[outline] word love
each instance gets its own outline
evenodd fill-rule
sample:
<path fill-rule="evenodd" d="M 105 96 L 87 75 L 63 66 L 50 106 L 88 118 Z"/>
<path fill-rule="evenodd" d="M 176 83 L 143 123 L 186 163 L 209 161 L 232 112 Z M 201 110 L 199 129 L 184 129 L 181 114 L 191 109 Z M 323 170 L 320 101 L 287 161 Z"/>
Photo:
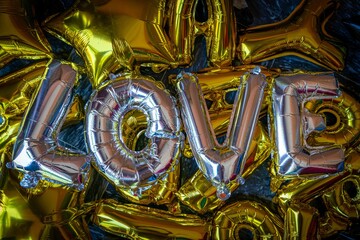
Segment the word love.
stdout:
<path fill-rule="evenodd" d="M 32 101 L 23 120 L 14 148 L 13 161 L 6 166 L 25 173 L 20 185 L 27 188 L 35 187 L 41 179 L 81 189 L 86 181 L 90 162 L 107 180 L 118 188 L 130 189 L 139 192 L 148 188 L 173 170 L 178 161 L 183 140 L 181 129 L 181 121 L 198 166 L 205 176 L 217 189 L 217 196 L 224 201 L 231 195 L 227 185 L 231 181 L 243 181 L 242 174 L 267 84 L 266 79 L 258 66 L 242 76 L 235 99 L 224 144 L 218 144 L 209 116 L 204 97 L 196 76 L 189 73 L 182 73 L 178 75 L 176 87 L 180 112 L 175 98 L 160 84 L 149 77 L 132 74 L 126 74 L 110 80 L 94 91 L 87 105 L 86 113 L 85 136 L 89 153 L 85 154 L 60 147 L 56 139 L 72 100 L 72 94 L 77 75 L 75 70 L 70 65 L 54 60 L 48 67 L 47 73 Z M 318 147 L 311 149 L 304 140 L 310 132 L 322 130 L 325 126 L 322 117 L 302 110 L 302 105 L 311 98 L 321 99 L 337 97 L 339 92 L 335 78 L 330 74 L 314 75 L 299 74 L 294 76 L 282 76 L 275 80 L 272 96 L 272 113 L 274 117 L 275 139 L 277 150 L 279 169 L 279 174 L 296 175 L 307 173 L 327 173 L 339 171 L 345 155 L 341 148 L 330 149 Z M 142 150 L 134 151 L 125 144 L 122 128 L 125 115 L 138 110 L 146 116 L 147 124 L 145 135 L 148 139 L 148 143 Z"/>

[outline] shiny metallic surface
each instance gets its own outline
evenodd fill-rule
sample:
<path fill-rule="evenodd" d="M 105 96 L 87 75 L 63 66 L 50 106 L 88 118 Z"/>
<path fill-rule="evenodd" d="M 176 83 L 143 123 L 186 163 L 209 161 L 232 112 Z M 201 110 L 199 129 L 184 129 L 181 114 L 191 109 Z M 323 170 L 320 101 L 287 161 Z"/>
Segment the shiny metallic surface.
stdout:
<path fill-rule="evenodd" d="M 278 154 L 279 173 L 286 175 L 295 175 L 309 173 L 331 173 L 340 171 L 344 160 L 344 150 L 336 146 L 311 149 L 305 148 L 303 142 L 304 135 L 308 135 L 311 130 L 316 130 L 316 127 L 309 126 L 317 122 L 322 123 L 315 119 L 320 116 L 315 117 L 304 111 L 301 111 L 305 102 L 311 99 L 324 99 L 335 98 L 339 95 L 339 91 L 336 79 L 333 74 L 319 74 L 315 75 L 305 74 L 300 74 L 291 76 L 281 76 L 276 79 L 273 94 L 273 113 L 275 120 L 275 136 Z M 318 126 L 322 124 L 314 124 Z"/>
<path fill-rule="evenodd" d="M 88 157 L 82 153 L 60 147 L 57 143 L 56 137 L 60 131 L 64 118 L 68 111 L 72 98 L 72 89 L 76 80 L 76 72 L 70 65 L 64 64 L 59 61 L 54 60 L 49 66 L 45 78 L 40 85 L 37 92 L 31 102 L 21 126 L 18 135 L 14 148 L 13 155 L 13 161 L 7 164 L 7 167 L 15 169 L 24 173 L 23 179 L 20 183 L 22 187 L 29 188 L 35 187 L 40 179 L 45 179 L 49 181 L 73 187 L 80 189 L 83 188 L 83 178 L 86 174 L 88 167 Z"/>
<path fill-rule="evenodd" d="M 112 183 L 116 186 L 122 186 L 134 189 L 138 189 L 156 181 L 169 169 L 173 167 L 177 160 L 181 137 L 180 132 L 180 118 L 174 100 L 164 88 L 148 77 L 133 75 L 128 75 L 117 78 L 95 91 L 90 100 L 87 106 L 86 135 L 89 147 L 95 158 L 95 167 Z M 138 110 L 142 112 L 146 115 L 148 124 L 144 135 L 149 138 L 149 142 L 145 148 L 139 151 L 135 151 L 126 146 L 122 137 L 122 133 L 120 128 L 124 115 L 131 110 Z"/>
<path fill-rule="evenodd" d="M 178 77 L 177 91 L 179 95 L 183 122 L 194 156 L 200 169 L 206 177 L 218 190 L 217 194 L 219 198 L 225 200 L 230 196 L 230 192 L 225 185 L 231 181 L 241 176 L 244 165 L 244 158 L 247 154 L 259 113 L 264 93 L 264 89 L 266 85 L 265 76 L 261 74 L 245 74 L 240 84 L 233 108 L 227 133 L 227 138 L 222 146 L 218 143 L 211 123 L 204 98 L 196 76 L 189 73 L 181 73 Z"/>

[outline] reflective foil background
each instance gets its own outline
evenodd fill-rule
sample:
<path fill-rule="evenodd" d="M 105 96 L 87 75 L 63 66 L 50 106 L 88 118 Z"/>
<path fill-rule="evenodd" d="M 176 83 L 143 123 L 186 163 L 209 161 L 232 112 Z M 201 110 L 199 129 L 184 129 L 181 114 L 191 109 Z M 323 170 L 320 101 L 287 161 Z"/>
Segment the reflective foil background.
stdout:
<path fill-rule="evenodd" d="M 325 239 L 360 239 L 359 210 L 360 181 L 358 172 L 360 158 L 358 137 L 342 144 L 347 147 L 345 169 L 343 173 L 320 178 L 287 180 L 276 176 L 273 158 L 270 154 L 271 120 L 263 108 L 260 112 L 260 125 L 256 128 L 249 152 L 254 160 L 244 173 L 245 183 L 237 188 L 238 185 L 230 186 L 231 196 L 225 203 L 206 196 L 216 193 L 216 189 L 206 183 L 191 153 L 186 153 L 190 148 L 186 141 L 179 161 L 181 166 L 170 171 L 160 181 L 160 187 L 143 189 L 142 199 L 131 190 L 119 190 L 93 169 L 89 173 L 89 181 L 85 192 L 77 192 L 64 187 L 43 183 L 37 188 L 30 190 L 7 186 L 18 185 L 22 178 L 1 167 L 3 175 L 0 184 L 3 190 L 0 201 L 0 212 L 3 211 L 0 229 L 3 237 L 69 239 L 126 239 L 130 238 L 163 239 L 163 227 L 181 239 L 222 238 L 255 239 L 265 236 L 270 232 L 275 239 L 316 239 L 320 235 Z M 360 65 L 360 5 L 357 0 L 341 1 L 317 1 L 325 7 L 330 2 L 337 6 L 318 13 L 311 8 L 307 15 L 293 16 L 306 19 L 318 14 L 318 19 L 327 24 L 320 24 L 316 21 L 304 28 L 312 34 L 320 34 L 322 39 L 347 50 L 344 61 L 331 56 L 341 54 L 330 48 L 331 62 L 326 62 L 326 57 L 321 57 L 322 64 L 313 64 L 318 53 L 302 54 L 287 54 L 279 53 L 277 58 L 256 62 L 263 68 L 262 72 L 268 77 L 278 75 L 275 69 L 279 69 L 283 72 L 320 72 L 329 71 L 324 66 L 332 66 L 343 91 L 341 106 L 329 101 L 329 108 L 346 116 L 351 113 L 355 120 L 347 125 L 353 128 L 343 130 L 350 132 L 349 136 L 358 136 L 357 125 L 360 96 L 360 83 L 358 76 Z M 14 57 L 3 58 L 0 70 L 0 94 L 1 98 L 9 98 L 14 89 L 23 87 L 22 97 L 16 108 L 25 110 L 38 83 L 36 79 L 26 83 L 26 72 L 16 84 L 8 84 L 4 76 L 29 67 L 33 73 L 47 64 L 40 60 L 50 56 L 78 64 L 79 77 L 73 90 L 74 100 L 58 137 L 60 146 L 81 153 L 88 152 L 84 135 L 85 129 L 83 111 L 93 92 L 91 84 L 98 86 L 88 72 L 105 79 L 109 74 L 96 68 L 87 69 L 89 60 L 82 58 L 75 50 L 76 43 L 66 42 L 45 31 L 41 38 L 48 41 L 49 49 L 31 50 L 35 57 L 21 58 L 21 51 Z M 272 31 L 275 27 L 260 29 L 267 24 L 275 24 L 287 19 L 290 13 L 302 4 L 314 1 L 288 0 L 233 0 L 234 16 L 227 16 L 237 28 L 236 35 L 245 37 L 236 40 L 236 46 L 255 38 L 258 30 L 263 38 L 269 39 L 264 46 L 269 46 L 281 34 Z M 176 55 L 164 48 L 159 54 L 163 62 L 168 62 L 172 67 L 162 71 L 162 65 L 144 66 L 134 70 L 132 64 L 140 59 L 160 60 L 152 56 L 138 54 L 136 60 L 124 56 L 126 67 L 161 82 L 175 96 L 176 90 L 170 79 L 183 71 L 202 73 L 203 69 L 214 65 L 226 70 L 222 64 L 227 61 L 215 54 L 210 55 L 213 63 L 208 63 L 209 38 L 199 34 L 194 41 L 193 61 L 186 54 L 175 60 L 171 57 Z M 32 5 L 32 14 L 27 15 L 28 21 L 42 23 L 54 14 L 67 12 L 75 2 L 71 0 L 34 0 L 21 2 L 22 6 Z M 211 94 L 207 94 L 204 86 L 205 98 L 210 114 L 230 116 L 229 108 L 220 106 L 224 99 L 233 104 L 235 97 L 234 91 L 223 92 L 225 96 L 216 97 L 217 92 L 209 87 Z M 21 117 L 12 112 L 17 118 L 1 118 L 0 122 L 11 121 L 10 127 L 4 131 L 7 138 L 15 139 Z M 208 1 L 198 0 L 195 15 L 196 22 L 205 22 L 209 13 L 206 7 Z M 301 26 L 301 22 L 290 19 L 279 31 L 289 31 L 297 26 Z M 220 142 L 225 140 L 226 126 L 213 126 Z M 9 159 L 12 148 L 0 141 L 2 158 Z M 309 141 L 320 144 L 329 137 L 319 134 L 312 134 Z M 245 57 L 242 61 L 235 55 L 231 65 L 239 67 L 243 64 L 253 64 Z M 109 58 L 101 67 L 108 69 L 117 67 L 114 59 Z M 320 102 L 310 102 L 307 107 L 321 113 Z M 146 138 L 142 137 L 138 142 L 138 150 L 146 145 Z M 173 63 L 181 61 L 190 63 L 184 68 Z M 219 35 L 217 40 L 213 35 L 213 42 L 221 42 L 226 37 Z M 249 56 L 257 56 L 257 52 L 249 47 Z M 251 69 L 236 69 L 243 74 Z M 19 228 L 23 227 L 22 234 L 12 229 Z M 136 229 L 146 229 L 139 236 Z M 21 24 L 13 24 L 13 28 L 22 28 Z M 4 214 L 5 205 L 11 210 Z M 162 45 L 160 36 L 156 44 Z M 40 49 L 35 42 L 31 39 L 32 44 Z M 129 129 L 132 129 L 132 123 L 128 121 Z M 173 199 L 181 199 L 175 205 Z M 235 89 L 229 85 L 222 88 Z M 180 29 L 184 34 L 189 29 Z M 178 36 L 172 37 L 181 43 Z M 284 52 L 292 52 L 284 47 Z M 197 195 L 192 200 L 187 197 Z M 129 139 L 128 145 L 135 140 Z M 185 186 L 178 192 L 179 186 Z M 189 55 L 191 51 L 183 50 Z M 30 39 L 23 34 L 24 39 Z M 151 43 L 145 46 L 151 48 Z M 225 41 L 232 42 L 232 38 Z"/>

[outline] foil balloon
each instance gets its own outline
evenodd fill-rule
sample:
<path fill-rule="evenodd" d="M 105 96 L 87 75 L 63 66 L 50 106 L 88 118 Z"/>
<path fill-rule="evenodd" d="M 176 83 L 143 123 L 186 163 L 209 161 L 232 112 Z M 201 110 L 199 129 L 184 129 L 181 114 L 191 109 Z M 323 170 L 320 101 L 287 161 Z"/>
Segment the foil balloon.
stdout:
<path fill-rule="evenodd" d="M 162 210 L 137 205 L 127 204 L 120 204 L 112 200 L 104 200 L 95 205 L 96 207 L 91 220 L 102 229 L 110 233 L 133 239 L 164 239 L 173 238 L 196 239 L 208 239 L 210 227 L 206 221 L 197 216 L 189 214 L 175 214 Z"/>
<path fill-rule="evenodd" d="M 194 175 L 183 184 L 176 194 L 179 200 L 185 205 L 197 212 L 203 214 L 207 212 L 212 211 L 223 205 L 225 202 L 216 197 L 216 188 L 206 178 L 202 172 L 199 169 Z M 254 136 L 250 145 L 249 150 L 244 169 L 243 176 L 245 180 L 249 175 L 270 156 L 271 148 L 270 140 L 263 125 L 259 122 L 255 129 Z M 239 187 L 240 183 L 236 181 L 234 181 L 227 184 L 227 186 L 232 193 Z M 216 127 L 214 130 L 216 135 L 219 135 Z M 224 126 L 228 127 L 228 120 Z M 230 114 L 227 114 L 228 119 Z"/>
<path fill-rule="evenodd" d="M 282 220 L 268 209 L 259 203 L 251 201 L 239 201 L 232 204 L 225 206 L 216 213 L 213 219 L 212 239 L 249 239 L 247 238 L 256 239 L 282 239 L 284 226 Z"/>
<path fill-rule="evenodd" d="M 19 184 L 19 178 L 23 173 L 3 169 L 2 174 L 3 178 L 0 188 L 0 194 L 1 198 L 0 203 L 0 235 L 2 238 L 31 239 L 43 239 L 50 238 L 73 239 L 76 237 L 79 239 L 89 239 L 89 233 L 87 225 L 83 220 L 84 212 L 80 210 L 83 197 L 83 192 L 82 192 L 41 180 L 36 188 L 30 190 L 22 188 Z M 10 144 L 4 148 L 5 152 L 1 152 L 1 163 L 4 165 L 11 160 L 11 150 L 14 145 Z"/>
<path fill-rule="evenodd" d="M 151 203 L 158 204 L 158 205 L 165 204 L 172 204 L 179 185 L 180 169 L 180 164 L 175 164 L 174 168 L 170 168 L 166 171 L 162 177 L 158 179 L 157 183 L 152 185 L 145 190 L 141 191 L 141 194 L 134 194 L 133 189 L 121 188 L 117 188 L 118 192 L 125 198 L 134 203 L 143 204 L 147 205 Z M 144 144 L 144 139 L 142 138 L 147 128 L 147 118 L 145 114 L 140 111 L 133 110 L 128 112 L 123 116 L 121 126 L 122 135 L 122 140 L 129 149 L 133 151 L 139 150 Z"/>
<path fill-rule="evenodd" d="M 156 184 L 153 184 L 145 190 L 141 191 L 141 194 L 134 194 L 133 190 L 121 187 L 117 188 L 118 192 L 125 198 L 133 203 L 135 203 L 147 205 L 151 203 L 160 205 L 165 204 L 169 204 L 171 205 L 174 199 L 178 188 L 180 175 L 180 164 L 175 164 L 174 168 L 169 168 L 164 174 L 161 178 L 159 178 Z M 129 149 L 133 151 L 138 151 L 143 147 L 145 143 L 144 138 L 147 127 L 147 118 L 145 114 L 140 111 L 135 110 L 131 110 L 126 113 L 122 118 L 121 124 L 120 128 L 122 133 L 122 140 Z"/>
<path fill-rule="evenodd" d="M 178 76 L 177 91 L 179 95 L 181 106 L 182 117 L 184 121 L 184 126 L 195 158 L 200 169 L 206 177 L 217 189 L 217 196 L 224 200 L 230 197 L 230 192 L 226 185 L 232 180 L 242 180 L 241 175 L 243 171 L 245 160 L 253 134 L 256 122 L 258 117 L 266 83 L 264 75 L 260 74 L 260 68 L 254 68 L 252 73 L 247 74 L 239 88 L 238 94 L 236 98 L 227 134 L 228 138 L 222 147 L 218 144 L 212 127 L 209 119 L 205 101 L 202 94 L 201 90 L 198 86 L 197 78 L 191 74 L 183 73 Z"/>
<path fill-rule="evenodd" d="M 304 147 L 303 140 L 304 136 L 310 132 L 315 130 L 320 131 L 325 129 L 323 123 L 321 116 L 314 116 L 300 111 L 300 108 L 304 103 L 310 99 L 325 99 L 334 98 L 338 96 L 339 91 L 336 80 L 333 75 L 325 74 L 310 75 L 304 74 L 289 76 L 281 76 L 276 79 L 273 91 L 273 108 L 275 135 L 278 157 L 278 173 L 284 175 L 298 175 L 314 173 L 333 173 L 341 170 L 344 159 L 344 150 L 338 147 L 309 149 Z"/>
<path fill-rule="evenodd" d="M 210 63 L 216 66 L 223 66 L 230 65 L 233 59 L 235 54 L 236 30 L 235 19 L 232 7 L 232 1 L 210 0 L 206 0 L 207 19 L 203 22 L 196 21 L 195 15 L 196 7 L 199 1 L 189 0 L 179 0 L 175 1 L 167 1 L 169 12 L 169 17 L 168 21 L 169 29 L 169 37 L 171 41 L 176 47 L 179 53 L 178 58 L 179 63 L 188 64 L 193 60 L 191 55 L 194 49 L 195 38 L 199 35 L 204 35 L 206 39 L 207 51 L 207 56 Z"/>
<path fill-rule="evenodd" d="M 319 224 L 318 217 L 319 219 L 319 214 L 315 208 L 303 203 L 299 203 L 290 206 L 287 210 L 285 218 L 284 235 L 284 239 L 320 239 L 319 232 Z"/>
<path fill-rule="evenodd" d="M 325 27 L 326 22 L 321 22 L 320 19 L 324 19 L 328 21 L 330 17 L 324 15 L 333 13 L 336 6 L 336 2 L 329 0 L 302 0 L 287 18 L 279 22 L 247 28 L 244 34 L 240 36 L 240 42 L 237 48 L 239 58 L 246 64 L 267 60 L 279 57 L 292 55 L 300 57 L 326 68 L 338 71 L 344 68 L 345 60 L 345 53 L 344 49 L 332 43 L 335 39 L 326 32 Z M 323 34 L 317 31 L 319 28 Z M 326 39 L 323 35 L 327 35 Z"/>
<path fill-rule="evenodd" d="M 46 77 L 40 85 L 22 122 L 13 151 L 13 160 L 7 164 L 7 167 L 23 172 L 24 176 L 20 183 L 22 187 L 29 188 L 35 187 L 40 179 L 44 179 L 79 189 L 83 189 L 83 184 L 88 167 L 88 157 L 82 153 L 73 151 L 59 147 L 54 137 L 60 132 L 62 122 L 70 104 L 72 97 L 71 92 L 76 80 L 76 73 L 72 67 L 59 61 L 54 60 L 48 67 Z"/>
<path fill-rule="evenodd" d="M 178 65 L 176 58 L 178 54 L 177 50 L 169 40 L 164 30 L 165 20 L 165 11 L 166 1 L 164 0 L 134 2 L 132 1 L 122 1 L 120 5 L 117 1 L 90 1 L 80 0 L 71 8 L 65 12 L 46 20 L 45 25 L 47 31 L 74 46 L 83 58 L 85 62 L 88 74 L 94 87 L 100 86 L 98 85 L 108 78 L 108 74 L 122 68 L 132 69 L 135 64 L 146 63 L 172 65 Z"/>
<path fill-rule="evenodd" d="M 50 58 L 50 46 L 37 23 L 34 19 L 30 19 L 31 13 L 31 8 L 25 8 L 21 0 L 5 0 L 0 2 L 0 20 L 1 24 L 0 33 L 0 67 L 1 67 L 13 60 L 17 58 L 38 59 Z"/>
<path fill-rule="evenodd" d="M 312 132 L 305 140 L 307 145 L 314 146 L 320 146 L 333 144 L 348 147 L 354 143 L 360 134 L 360 104 L 354 98 L 344 91 L 342 91 L 342 95 L 337 98 L 332 99 L 314 100 L 308 102 L 303 106 L 311 112 L 322 116 L 326 125 L 326 129 L 320 132 L 316 131 Z"/>
<path fill-rule="evenodd" d="M 147 186 L 155 182 L 170 168 L 171 169 L 177 161 L 181 140 L 179 115 L 173 99 L 167 91 L 159 84 L 148 77 L 140 76 L 133 74 L 129 74 L 114 79 L 95 91 L 87 107 L 86 132 L 88 145 L 95 158 L 95 167 L 112 183 L 117 187 L 132 188 L 138 195 Z M 148 144 L 141 150 L 135 152 L 125 144 L 121 131 L 118 127 L 122 126 L 123 116 L 128 112 L 134 110 L 139 111 L 146 115 L 148 124 L 145 135 L 149 140 Z"/>

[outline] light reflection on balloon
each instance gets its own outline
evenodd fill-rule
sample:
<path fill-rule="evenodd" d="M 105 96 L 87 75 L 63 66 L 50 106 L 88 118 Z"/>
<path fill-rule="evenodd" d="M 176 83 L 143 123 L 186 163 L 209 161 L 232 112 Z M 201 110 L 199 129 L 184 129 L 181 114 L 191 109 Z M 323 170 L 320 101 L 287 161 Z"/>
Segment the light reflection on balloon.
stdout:
<path fill-rule="evenodd" d="M 243 77 L 243 81 L 239 87 L 227 133 L 227 138 L 224 145 L 220 146 L 217 141 L 210 121 L 203 96 L 196 77 L 191 74 L 183 73 L 178 76 L 177 90 L 181 106 L 182 118 L 184 122 L 184 126 L 195 158 L 200 169 L 206 177 L 217 189 L 217 196 L 221 199 L 226 200 L 230 195 L 230 191 L 225 185 L 233 180 L 241 178 L 245 162 L 244 157 L 247 155 L 257 119 L 260 111 L 260 107 L 264 92 L 264 88 L 266 84 L 265 76 L 260 73 L 261 68 L 254 68 L 253 72 L 248 74 Z"/>
<path fill-rule="evenodd" d="M 241 233 L 244 232 L 249 232 L 253 239 L 264 239 L 268 238 L 275 239 L 282 239 L 283 233 L 283 222 L 280 218 L 265 207 L 258 203 L 253 201 L 239 201 L 228 205 L 219 210 L 214 216 L 213 220 L 212 239 L 240 239 Z"/>
<path fill-rule="evenodd" d="M 87 107 L 86 132 L 88 145 L 95 157 L 95 167 L 112 183 L 117 187 L 123 187 L 133 189 L 137 195 L 142 193 L 140 192 L 160 178 L 168 169 L 172 169 L 177 161 L 181 138 L 180 129 L 180 118 L 174 101 L 169 93 L 165 91 L 163 87 L 150 78 L 134 74 L 130 74 L 115 79 L 95 91 Z M 139 151 L 134 151 L 127 147 L 122 138 L 122 133 L 120 130 L 124 116 L 127 112 L 133 110 L 141 111 L 146 116 L 148 124 L 145 136 L 149 138 L 149 142 L 145 148 Z"/>
<path fill-rule="evenodd" d="M 65 115 L 71 102 L 72 96 L 72 89 L 76 80 L 76 71 L 69 65 L 64 64 L 58 61 L 53 61 L 48 67 L 45 78 L 41 83 L 37 92 L 32 100 L 31 105 L 28 109 L 18 134 L 13 153 L 13 161 L 7 164 L 8 167 L 15 169 L 24 173 L 24 177 L 20 183 L 23 187 L 30 188 L 35 187 L 40 179 L 46 179 L 50 181 L 82 189 L 84 178 L 86 182 L 86 173 L 88 166 L 88 157 L 80 153 L 71 152 L 66 149 L 61 149 L 53 138 L 59 133 Z"/>
<path fill-rule="evenodd" d="M 37 22 L 32 19 L 29 19 L 31 9 L 25 7 L 21 0 L 5 0 L 0 2 L 0 20 L 1 24 L 0 33 L 0 67 L 1 67 L 13 60 L 18 58 L 31 59 L 41 59 L 50 58 L 50 46 L 42 32 L 42 31 Z"/>
<path fill-rule="evenodd" d="M 197 212 L 203 214 L 219 207 L 226 203 L 216 197 L 216 189 L 199 169 L 192 177 L 183 184 L 176 194 L 181 202 Z M 243 175 L 244 180 L 251 175 L 254 170 L 260 165 L 270 156 L 271 148 L 270 140 L 263 125 L 259 122 L 256 126 L 253 138 L 249 148 L 249 154 L 247 155 Z M 226 133 L 227 127 L 228 127 L 229 113 L 226 114 L 227 121 L 223 122 L 226 128 L 215 128 L 214 130 L 216 135 Z M 239 187 L 240 183 L 234 181 L 227 184 L 227 186 L 231 192 L 235 191 Z"/>
<path fill-rule="evenodd" d="M 336 80 L 333 75 L 325 74 L 310 75 L 308 74 L 297 74 L 290 76 L 281 76 L 276 79 L 273 91 L 273 104 L 274 130 L 277 149 L 278 173 L 285 175 L 301 175 L 307 173 L 333 173 L 341 170 L 344 154 L 343 149 L 334 147 L 331 150 L 324 147 L 320 149 L 306 149 L 303 144 L 304 132 L 316 130 L 321 131 L 316 124 L 310 129 L 310 123 L 314 123 L 314 117 L 301 111 L 305 102 L 311 99 L 325 99 L 337 97 L 339 91 Z"/>
<path fill-rule="evenodd" d="M 325 23 L 321 24 L 320 18 L 325 14 L 331 14 L 335 11 L 328 11 L 336 7 L 336 3 L 330 0 L 302 0 L 287 18 L 279 22 L 263 25 L 251 27 L 246 30 L 245 34 L 240 36 L 240 42 L 237 48 L 239 58 L 246 64 L 257 62 L 290 55 L 298 56 L 326 68 L 338 71 L 344 69 L 345 59 L 345 53 L 344 48 L 332 43 L 335 39 L 327 34 L 328 39 L 322 36 L 318 29 L 322 29 L 322 33 L 326 32 L 324 27 Z M 325 20 L 329 20 L 328 16 Z"/>
<path fill-rule="evenodd" d="M 159 239 L 174 238 L 197 239 L 206 239 L 209 235 L 210 226 L 206 221 L 197 216 L 189 214 L 175 214 L 162 210 L 137 205 L 127 204 L 119 204 L 118 202 L 111 200 L 104 200 L 95 205 L 96 208 L 92 217 L 92 221 L 102 229 L 110 233 L 135 239 Z"/>
<path fill-rule="evenodd" d="M 319 225 L 318 221 L 319 215 L 318 211 L 315 208 L 303 203 L 297 203 L 299 204 L 290 205 L 286 213 L 285 218 L 284 235 L 284 239 L 319 239 L 319 230 L 318 225 Z"/>

